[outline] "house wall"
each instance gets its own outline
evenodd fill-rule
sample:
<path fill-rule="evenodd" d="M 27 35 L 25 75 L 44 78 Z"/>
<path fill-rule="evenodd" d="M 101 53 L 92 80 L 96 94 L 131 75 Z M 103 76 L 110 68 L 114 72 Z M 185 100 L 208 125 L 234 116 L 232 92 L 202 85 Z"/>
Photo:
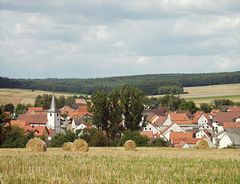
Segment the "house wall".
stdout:
<path fill-rule="evenodd" d="M 198 120 L 198 126 L 202 126 L 208 123 L 208 122 L 207 118 L 203 115 L 201 115 L 201 116 Z"/>
<path fill-rule="evenodd" d="M 158 133 L 156 132 L 160 132 L 159 131 L 156 127 L 149 123 L 148 123 L 146 127 L 144 127 L 143 131 L 153 131 L 153 134 Z"/>
<path fill-rule="evenodd" d="M 220 141 L 219 142 L 219 148 L 224 148 L 228 146 L 232 145 L 232 142 L 226 133 L 224 133 Z"/>

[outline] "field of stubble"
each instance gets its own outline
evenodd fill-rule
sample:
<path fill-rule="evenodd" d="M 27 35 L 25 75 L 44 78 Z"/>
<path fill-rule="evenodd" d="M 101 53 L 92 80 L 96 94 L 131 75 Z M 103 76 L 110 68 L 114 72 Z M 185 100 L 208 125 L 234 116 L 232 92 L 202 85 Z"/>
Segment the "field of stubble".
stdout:
<path fill-rule="evenodd" d="M 83 153 L 64 152 L 60 149 L 49 148 L 46 153 L 31 153 L 24 149 L 0 149 L 0 184 L 10 184 L 31 183 L 35 184 L 48 183 L 68 183 L 72 184 L 79 183 L 100 183 L 104 184 L 121 183 L 127 184 L 138 183 L 165 183 L 169 184 L 178 183 L 240 183 L 240 150 L 234 149 L 230 150 L 226 149 L 219 150 L 215 149 L 206 150 L 188 149 L 162 148 L 138 148 L 137 151 L 124 151 L 123 148 L 90 148 L 89 152 Z"/>

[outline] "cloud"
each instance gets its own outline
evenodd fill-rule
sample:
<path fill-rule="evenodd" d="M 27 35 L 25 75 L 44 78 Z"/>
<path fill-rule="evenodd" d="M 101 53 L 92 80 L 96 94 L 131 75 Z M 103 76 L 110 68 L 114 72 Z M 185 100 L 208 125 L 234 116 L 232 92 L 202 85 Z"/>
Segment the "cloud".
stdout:
<path fill-rule="evenodd" d="M 35 78 L 54 77 L 96 77 L 118 75 L 128 75 L 148 73 L 195 72 L 213 72 L 238 70 L 240 66 L 239 58 L 240 38 L 240 15 L 239 11 L 240 1 L 230 0 L 204 0 L 200 1 L 188 0 L 160 0 L 142 1 L 134 0 L 130 1 L 124 0 L 120 1 L 104 0 L 79 1 L 71 0 L 67 1 L 57 0 L 48 1 L 26 0 L 1 0 L 0 21 L 1 30 L 0 39 L 1 44 L 0 53 L 0 75 L 12 77 L 31 77 Z"/>

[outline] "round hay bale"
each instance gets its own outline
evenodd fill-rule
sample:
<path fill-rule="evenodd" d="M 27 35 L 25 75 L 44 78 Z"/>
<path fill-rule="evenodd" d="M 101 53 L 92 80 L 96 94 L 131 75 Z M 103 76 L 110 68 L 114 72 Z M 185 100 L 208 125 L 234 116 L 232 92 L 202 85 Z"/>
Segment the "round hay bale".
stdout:
<path fill-rule="evenodd" d="M 71 142 L 65 142 L 62 147 L 62 150 L 67 151 L 71 151 L 71 148 L 73 143 Z"/>
<path fill-rule="evenodd" d="M 38 152 L 45 152 L 47 150 L 47 146 L 45 142 L 40 139 L 36 138 L 32 138 L 34 139 L 30 139 L 26 145 L 26 147 L 29 151 Z"/>
<path fill-rule="evenodd" d="M 89 150 L 88 144 L 85 140 L 81 139 L 77 139 L 72 143 L 71 150 L 71 151 L 75 151 L 86 152 Z"/>
<path fill-rule="evenodd" d="M 206 140 L 202 139 L 203 140 L 199 140 L 196 145 L 197 149 L 205 149 L 209 148 L 208 142 Z"/>
<path fill-rule="evenodd" d="M 125 151 L 134 151 L 136 148 L 136 144 L 133 140 L 129 140 L 125 142 L 124 145 Z"/>

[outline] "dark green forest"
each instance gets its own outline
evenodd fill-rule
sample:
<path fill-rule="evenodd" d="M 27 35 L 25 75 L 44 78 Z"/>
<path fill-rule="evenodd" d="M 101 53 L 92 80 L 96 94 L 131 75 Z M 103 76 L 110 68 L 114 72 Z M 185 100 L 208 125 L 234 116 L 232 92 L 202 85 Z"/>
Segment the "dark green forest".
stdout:
<path fill-rule="evenodd" d="M 12 79 L 4 77 L 0 77 L 0 88 L 17 88 L 37 90 L 42 90 L 51 91 L 54 89 L 55 91 L 80 93 L 87 94 L 93 94 L 95 91 L 100 90 L 107 92 L 109 92 L 116 88 L 123 87 L 121 86 L 128 85 L 133 86 L 143 90 L 145 94 L 150 95 L 164 94 L 168 94 L 176 93 L 174 94 L 182 93 L 181 87 L 199 86 L 221 84 L 240 83 L 240 70 L 235 72 L 211 73 L 185 74 L 156 74 L 142 75 L 114 77 L 100 78 L 84 79 L 72 78 L 60 79 L 56 78 L 38 79 Z"/>

